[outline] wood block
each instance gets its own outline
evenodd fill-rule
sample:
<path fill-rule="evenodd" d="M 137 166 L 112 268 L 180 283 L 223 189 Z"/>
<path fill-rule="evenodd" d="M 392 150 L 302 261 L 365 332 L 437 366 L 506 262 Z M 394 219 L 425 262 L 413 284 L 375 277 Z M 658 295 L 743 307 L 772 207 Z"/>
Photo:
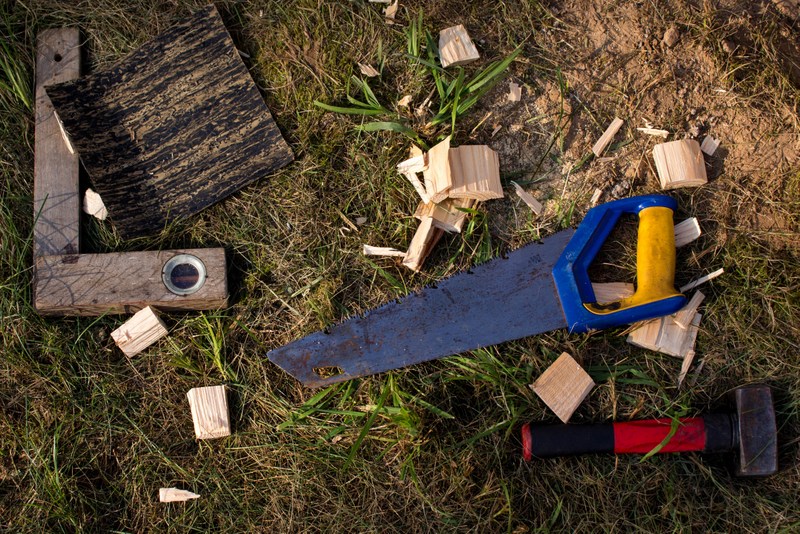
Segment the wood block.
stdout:
<path fill-rule="evenodd" d="M 447 195 L 451 198 L 469 198 L 481 201 L 498 198 L 503 198 L 504 195 L 500 178 L 498 154 L 486 145 L 466 145 L 450 150 L 449 156 L 452 184 Z"/>
<path fill-rule="evenodd" d="M 468 213 L 460 210 L 459 208 L 466 209 L 472 209 L 477 205 L 477 201 L 470 199 L 451 199 L 449 198 L 439 203 L 428 203 L 420 202 L 413 216 L 421 221 L 424 217 L 429 217 L 433 218 L 433 226 L 450 233 L 461 233 L 464 224 L 468 217 Z"/>
<path fill-rule="evenodd" d="M 134 356 L 168 334 L 168 331 L 165 324 L 149 305 L 133 315 L 130 319 L 111 333 L 111 337 L 126 356 Z"/>
<path fill-rule="evenodd" d="M 97 192 L 101 195 L 116 229 L 124 239 L 159 231 L 170 221 L 191 215 L 292 161 L 294 156 L 284 140 L 213 4 L 199 11 L 145 44 L 112 67 L 74 81 L 48 86 L 46 90 Z"/>
<path fill-rule="evenodd" d="M 681 222 L 675 225 L 674 227 L 675 247 L 679 248 L 686 245 L 699 238 L 702 233 L 698 220 L 696 218 L 692 217 Z"/>
<path fill-rule="evenodd" d="M 457 25 L 440 31 L 439 40 L 439 54 L 442 67 L 447 67 L 453 65 L 462 65 L 470 63 L 480 58 L 478 51 L 463 25 Z"/>
<path fill-rule="evenodd" d="M 560 357 L 550 366 L 544 372 L 530 387 L 559 418 L 562 422 L 567 423 L 574 412 L 595 385 L 592 379 L 574 359 L 567 353 L 562 353 Z"/>
<path fill-rule="evenodd" d="M 93 316 L 111 313 L 132 313 L 151 305 L 161 310 L 201 310 L 222 308 L 227 304 L 227 280 L 224 248 L 209 249 L 193 249 L 140 252 L 47 256 L 37 257 L 34 286 L 34 306 L 41 315 L 78 315 Z M 195 293 L 183 296 L 174 294 L 167 289 L 162 280 L 162 269 L 166 261 L 178 254 L 190 254 L 199 258 L 205 266 L 207 275 L 204 285 Z"/>
<path fill-rule="evenodd" d="M 64 139 L 59 121 L 54 112 L 53 106 L 44 89 L 46 85 L 73 80 L 80 76 L 80 43 L 78 28 L 62 28 L 41 31 L 37 37 L 35 99 L 34 203 L 34 228 L 33 251 L 34 257 L 51 254 L 73 254 L 79 251 L 79 221 L 80 209 L 79 186 L 79 158 L 70 149 Z"/>
<path fill-rule="evenodd" d="M 620 282 L 612 282 L 608 283 L 592 283 L 592 287 L 595 297 L 596 302 L 602 304 L 606 304 L 619 301 L 625 298 L 631 297 L 635 291 L 634 285 L 630 283 Z"/>
<path fill-rule="evenodd" d="M 213 439 L 231 435 L 226 389 L 224 385 L 194 388 L 187 393 L 192 415 L 196 439 Z"/>
<path fill-rule="evenodd" d="M 674 321 L 677 326 L 685 330 L 689 327 L 695 317 L 697 311 L 705 296 L 702 292 L 697 291 L 683 308 L 674 314 Z"/>
<path fill-rule="evenodd" d="M 676 324 L 672 315 L 648 321 L 631 331 L 627 339 L 629 343 L 640 347 L 670 355 L 675 357 L 684 358 L 689 351 L 693 351 L 702 316 L 696 313 L 688 328 L 684 329 Z"/>
<path fill-rule="evenodd" d="M 435 203 L 440 202 L 448 197 L 448 193 L 453 183 L 451 164 L 449 155 L 451 151 L 450 146 L 451 136 L 449 136 L 430 149 L 427 155 L 428 164 L 428 168 L 423 171 L 425 186 L 430 201 Z"/>
<path fill-rule="evenodd" d="M 520 197 L 523 201 L 537 216 L 541 214 L 543 207 L 541 203 L 534 197 L 529 193 L 523 189 L 520 185 L 513 181 L 511 183 L 514 185 L 516 194 Z"/>
<path fill-rule="evenodd" d="M 201 496 L 192 492 L 175 488 L 159 488 L 159 501 L 163 503 L 168 502 L 184 502 L 191 499 L 196 499 Z"/>
<path fill-rule="evenodd" d="M 689 139 L 680 140 L 656 145 L 653 150 L 653 155 L 662 189 L 671 189 L 685 187 L 697 187 L 707 183 L 707 178 L 704 159 L 697 141 Z"/>
<path fill-rule="evenodd" d="M 607 128 L 592 148 L 594 155 L 599 158 L 610 143 L 625 121 L 616 117 Z"/>
<path fill-rule="evenodd" d="M 406 253 L 403 265 L 411 269 L 416 272 L 420 270 L 422 265 L 432 249 L 441 237 L 444 231 L 433 226 L 433 217 L 425 217 L 421 221 Z"/>
<path fill-rule="evenodd" d="M 720 144 L 720 140 L 708 135 L 704 139 L 700 147 L 701 151 L 711 157 L 716 151 Z"/>

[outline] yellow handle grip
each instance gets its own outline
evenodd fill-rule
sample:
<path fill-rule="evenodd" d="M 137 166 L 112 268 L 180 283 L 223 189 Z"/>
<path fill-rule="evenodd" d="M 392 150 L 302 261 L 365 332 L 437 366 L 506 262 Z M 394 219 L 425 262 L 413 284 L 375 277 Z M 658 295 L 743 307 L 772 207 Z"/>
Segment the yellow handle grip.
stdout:
<path fill-rule="evenodd" d="M 592 313 L 603 315 L 646 304 L 667 298 L 682 295 L 674 288 L 674 281 L 676 262 L 676 255 L 673 220 L 673 211 L 668 207 L 654 206 L 642 209 L 639 213 L 639 220 L 637 246 L 637 288 L 634 295 L 614 303 L 600 305 L 594 304 L 583 304 Z"/>

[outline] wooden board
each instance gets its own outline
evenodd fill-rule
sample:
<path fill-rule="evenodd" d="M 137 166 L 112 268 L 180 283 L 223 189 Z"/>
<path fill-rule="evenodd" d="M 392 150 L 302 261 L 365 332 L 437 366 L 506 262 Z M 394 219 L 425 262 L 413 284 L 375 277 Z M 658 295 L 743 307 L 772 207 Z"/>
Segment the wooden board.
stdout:
<path fill-rule="evenodd" d="M 187 394 L 192 415 L 196 439 L 210 439 L 224 437 L 231 434 L 226 389 L 224 385 L 191 389 Z"/>
<path fill-rule="evenodd" d="M 595 385 L 591 378 L 583 369 L 566 351 L 550 366 L 544 372 L 530 387 L 559 418 L 562 422 L 567 423 L 574 412 Z"/>
<path fill-rule="evenodd" d="M 52 105 L 44 89 L 45 85 L 73 80 L 80 75 L 80 49 L 79 32 L 77 28 L 62 28 L 42 31 L 37 38 L 36 65 L 35 110 L 34 204 L 34 224 L 33 255 L 77 253 L 79 249 L 79 223 L 80 209 L 79 186 L 79 160 L 76 154 L 71 153 L 66 143 Z"/>
<path fill-rule="evenodd" d="M 672 189 L 684 187 L 697 187 L 707 183 L 707 178 L 704 159 L 698 142 L 689 138 L 656 145 L 653 150 L 653 155 L 658 175 L 662 189 Z"/>
<path fill-rule="evenodd" d="M 47 92 L 89 175 L 95 189 L 105 202 L 110 218 L 121 236 L 126 239 L 159 231 L 171 220 L 191 215 L 292 161 L 292 152 L 284 140 L 215 8 L 210 5 L 145 44 L 111 68 L 74 81 L 47 87 Z"/>
<path fill-rule="evenodd" d="M 137 312 L 122 325 L 111 333 L 112 338 L 123 353 L 127 356 L 134 356 L 168 334 L 167 328 L 165 324 L 151 307 L 148 306 Z"/>
<path fill-rule="evenodd" d="M 34 287 L 34 306 L 41 315 L 75 315 L 94 316 L 109 313 L 133 313 L 151 304 L 162 310 L 200 310 L 221 308 L 227 304 L 227 283 L 224 248 L 121 253 L 44 256 L 37 259 Z M 175 255 L 184 253 L 196 256 L 204 263 L 207 273 L 207 278 L 203 286 L 194 294 L 183 296 L 173 294 L 162 284 L 161 271 L 164 263 Z"/>

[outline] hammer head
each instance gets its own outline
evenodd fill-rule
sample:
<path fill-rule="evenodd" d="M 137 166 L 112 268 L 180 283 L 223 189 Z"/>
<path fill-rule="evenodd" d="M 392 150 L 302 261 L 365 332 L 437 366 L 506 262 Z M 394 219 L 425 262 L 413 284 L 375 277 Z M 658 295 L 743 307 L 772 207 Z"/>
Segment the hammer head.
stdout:
<path fill-rule="evenodd" d="M 777 432 L 775 415 L 770 387 L 762 385 L 741 387 L 735 390 L 735 396 L 737 412 L 737 426 L 739 437 L 739 462 L 736 475 L 741 476 L 765 476 L 773 474 L 777 471 Z"/>

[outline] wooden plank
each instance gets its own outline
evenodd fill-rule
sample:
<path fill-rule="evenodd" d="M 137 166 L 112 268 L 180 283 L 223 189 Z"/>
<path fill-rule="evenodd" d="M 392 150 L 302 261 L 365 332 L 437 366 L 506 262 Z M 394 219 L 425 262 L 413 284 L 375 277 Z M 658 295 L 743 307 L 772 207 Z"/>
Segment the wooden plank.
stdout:
<path fill-rule="evenodd" d="M 125 355 L 130 357 L 139 353 L 169 333 L 165 324 L 158 316 L 152 307 L 148 306 L 143 309 L 135 313 L 131 318 L 118 328 L 111 333 L 112 338 L 120 349 Z"/>
<path fill-rule="evenodd" d="M 595 385 L 592 379 L 583 369 L 566 351 L 550 366 L 544 372 L 530 387 L 559 418 L 562 422 L 567 423 L 576 409 Z"/>
<path fill-rule="evenodd" d="M 191 499 L 196 499 L 200 497 L 200 495 L 186 490 L 182 490 L 172 487 L 174 488 L 159 488 L 159 501 L 163 503 L 174 502 L 184 502 Z"/>
<path fill-rule="evenodd" d="M 442 67 L 468 64 L 480 58 L 480 55 L 464 26 L 460 24 L 440 31 L 439 40 L 439 54 Z"/>
<path fill-rule="evenodd" d="M 45 315 L 75 315 L 94 316 L 104 314 L 133 313 L 151 304 L 164 311 L 173 310 L 194 310 L 217 309 L 225 306 L 227 302 L 227 285 L 225 251 L 221 248 L 208 249 L 190 249 L 144 252 L 43 256 L 37 259 L 34 289 L 34 304 L 38 312 Z M 178 254 L 191 254 L 202 260 L 207 272 L 207 278 L 203 286 L 195 293 L 183 296 L 173 294 L 163 284 L 161 271 L 166 261 Z"/>
<path fill-rule="evenodd" d="M 467 198 L 482 201 L 498 198 L 503 198 L 504 195 L 500 178 L 499 159 L 497 153 L 486 145 L 465 145 L 454 149 L 450 149 L 449 161 L 452 178 L 448 194 L 449 198 Z"/>
<path fill-rule="evenodd" d="M 702 233 L 698 220 L 696 218 L 692 217 L 681 222 L 675 225 L 674 227 L 675 247 L 679 248 L 688 244 L 699 238 Z"/>
<path fill-rule="evenodd" d="M 653 150 L 653 155 L 662 189 L 672 189 L 686 187 L 697 187 L 707 183 L 707 178 L 704 159 L 698 142 L 689 138 L 656 145 Z"/>
<path fill-rule="evenodd" d="M 49 86 L 46 90 L 87 171 L 95 189 L 103 198 L 111 219 L 122 238 L 127 239 L 162 230 L 169 221 L 192 215 L 292 161 L 293 154 L 281 134 L 240 56 L 214 5 L 199 11 L 140 47 L 114 66 L 71 82 Z"/>
<path fill-rule="evenodd" d="M 79 157 L 71 152 L 64 138 L 58 119 L 55 115 L 51 102 L 44 89 L 46 85 L 73 80 L 80 76 L 80 43 L 78 28 L 61 28 L 41 31 L 38 35 L 36 56 L 34 176 L 34 232 L 33 249 L 34 257 L 50 254 L 73 254 L 79 251 L 79 223 L 80 209 L 79 186 Z"/>
<path fill-rule="evenodd" d="M 194 388 L 186 394 L 190 404 L 196 439 L 213 439 L 231 435 L 226 389 L 224 385 Z"/>
<path fill-rule="evenodd" d="M 450 146 L 451 136 L 449 136 L 429 150 L 427 154 L 428 167 L 423 172 L 425 184 L 425 188 L 430 201 L 435 203 L 440 202 L 448 197 L 448 193 L 451 188 L 453 182 L 450 155 Z"/>
<path fill-rule="evenodd" d="M 614 119 L 592 148 L 594 155 L 599 158 L 610 143 L 623 124 L 623 120 L 615 117 Z"/>

